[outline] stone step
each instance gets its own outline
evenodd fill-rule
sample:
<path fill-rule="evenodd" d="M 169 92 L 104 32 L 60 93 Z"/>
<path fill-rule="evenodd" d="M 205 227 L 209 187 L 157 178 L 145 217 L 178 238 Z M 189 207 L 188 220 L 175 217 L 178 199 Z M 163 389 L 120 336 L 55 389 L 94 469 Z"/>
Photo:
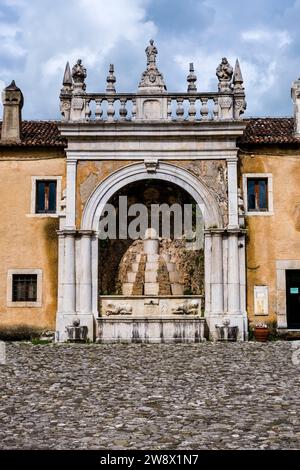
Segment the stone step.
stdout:
<path fill-rule="evenodd" d="M 127 279 L 128 283 L 135 283 L 136 280 L 137 272 L 128 272 L 127 275 Z"/>
<path fill-rule="evenodd" d="M 159 263 L 157 262 L 154 263 L 150 262 L 146 262 L 145 267 L 145 271 L 158 271 L 159 265 Z"/>
<path fill-rule="evenodd" d="M 180 279 L 180 273 L 179 275 L 178 271 L 172 271 L 170 272 L 169 273 L 169 278 L 171 283 L 179 283 Z"/>
<path fill-rule="evenodd" d="M 161 255 L 165 262 L 168 263 L 170 262 L 170 254 L 165 252 L 166 253 L 162 253 L 162 255 Z"/>
<path fill-rule="evenodd" d="M 133 262 L 131 266 L 132 272 L 133 272 L 137 273 L 139 268 L 139 264 L 138 262 L 134 262 L 134 264 Z"/>
<path fill-rule="evenodd" d="M 184 290 L 184 286 L 182 284 L 176 283 L 172 283 L 171 286 L 171 291 L 172 295 L 183 295 Z"/>
<path fill-rule="evenodd" d="M 134 285 L 135 284 L 127 282 L 129 283 L 123 283 L 122 288 L 122 295 L 127 296 L 128 296 L 132 295 L 133 287 Z"/>
<path fill-rule="evenodd" d="M 169 273 L 172 272 L 174 272 L 176 269 L 175 263 L 167 262 L 166 265 L 167 265 L 167 269 Z"/>
<path fill-rule="evenodd" d="M 157 281 L 157 272 L 155 271 L 146 271 L 145 274 L 145 283 L 156 283 Z"/>
<path fill-rule="evenodd" d="M 147 262 L 151 263 L 155 263 L 159 261 L 159 255 L 157 254 L 148 254 L 147 257 Z"/>
<path fill-rule="evenodd" d="M 158 295 L 159 291 L 159 284 L 157 283 L 145 283 L 144 286 L 144 295 Z"/>

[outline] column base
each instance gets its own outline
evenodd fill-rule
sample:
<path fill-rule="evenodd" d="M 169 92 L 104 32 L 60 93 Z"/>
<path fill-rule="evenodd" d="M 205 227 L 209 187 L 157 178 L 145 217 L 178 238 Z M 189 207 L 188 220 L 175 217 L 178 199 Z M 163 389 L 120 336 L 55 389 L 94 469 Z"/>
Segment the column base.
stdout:
<path fill-rule="evenodd" d="M 57 313 L 56 322 L 55 342 L 66 342 L 68 339 L 66 327 L 71 325 L 75 319 L 80 321 L 80 326 L 87 326 L 88 330 L 87 335 L 87 340 L 94 341 L 95 322 L 93 314 L 87 314 L 65 313 Z"/>
<path fill-rule="evenodd" d="M 213 341 L 217 341 L 218 339 L 217 331 L 216 326 L 220 327 L 224 326 L 224 322 L 230 321 L 229 326 L 234 327 L 232 326 L 237 326 L 238 328 L 237 341 L 243 341 L 247 339 L 247 331 L 245 325 L 245 318 L 241 313 L 237 314 L 227 314 L 229 313 L 215 314 L 209 313 L 205 315 L 205 316 L 209 331 L 209 339 Z"/>

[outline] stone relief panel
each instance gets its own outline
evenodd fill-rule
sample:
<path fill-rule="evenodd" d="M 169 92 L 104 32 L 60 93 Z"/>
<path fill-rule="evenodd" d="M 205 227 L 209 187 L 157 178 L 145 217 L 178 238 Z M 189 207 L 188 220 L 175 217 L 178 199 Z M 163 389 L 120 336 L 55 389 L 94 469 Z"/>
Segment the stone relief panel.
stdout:
<path fill-rule="evenodd" d="M 77 200 L 76 217 L 77 225 L 80 225 L 82 213 L 85 205 L 89 197 L 99 183 L 111 174 L 120 168 L 134 162 L 130 161 L 79 161 L 77 169 L 77 195 L 76 193 Z"/>
<path fill-rule="evenodd" d="M 203 180 L 212 191 L 216 198 L 219 204 L 223 218 L 224 225 L 228 225 L 228 194 L 227 189 L 228 185 L 227 174 L 227 166 L 225 160 L 201 160 L 199 161 L 191 161 L 171 162 L 174 164 L 185 168 L 202 180 Z"/>

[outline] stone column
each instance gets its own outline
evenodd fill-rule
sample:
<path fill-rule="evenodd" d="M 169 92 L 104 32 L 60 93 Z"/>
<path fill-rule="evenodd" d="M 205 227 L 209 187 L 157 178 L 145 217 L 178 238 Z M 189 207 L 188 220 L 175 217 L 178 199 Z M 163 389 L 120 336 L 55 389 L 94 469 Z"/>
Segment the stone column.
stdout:
<path fill-rule="evenodd" d="M 70 229 L 74 229 L 76 226 L 76 170 L 77 160 L 67 159 L 67 164 L 66 187 L 66 228 Z"/>
<path fill-rule="evenodd" d="M 211 234 L 209 231 L 205 231 L 204 246 L 204 259 L 205 267 L 204 265 L 205 285 L 205 314 L 209 314 L 211 310 L 211 259 L 212 243 L 212 239 Z"/>
<path fill-rule="evenodd" d="M 64 290 L 63 309 L 64 313 L 68 313 L 72 314 L 76 313 L 76 293 L 75 289 L 76 285 L 75 272 L 75 230 L 65 230 L 65 245 L 64 268 Z"/>
<path fill-rule="evenodd" d="M 239 235 L 239 231 L 228 231 L 228 314 L 240 314 L 240 272 L 238 240 Z"/>
<path fill-rule="evenodd" d="M 92 312 L 94 317 L 97 318 L 98 316 L 98 303 L 99 299 L 98 284 L 98 277 L 99 259 L 99 253 L 98 246 L 99 240 L 96 234 L 94 233 L 91 238 L 91 259 L 92 281 Z"/>
<path fill-rule="evenodd" d="M 240 236 L 238 240 L 239 246 L 239 254 L 240 276 L 240 309 L 242 313 L 246 313 L 246 258 L 246 253 L 245 246 L 246 242 L 245 239 L 245 235 L 243 232 Z"/>
<path fill-rule="evenodd" d="M 63 311 L 64 286 L 64 262 L 65 242 L 65 238 L 64 234 L 62 230 L 58 231 L 57 230 L 58 236 L 58 293 L 57 312 L 59 313 Z"/>
<path fill-rule="evenodd" d="M 211 310 L 212 314 L 222 314 L 224 310 L 224 304 L 223 281 L 223 239 L 223 231 L 219 232 L 212 232 L 212 252 L 211 275 Z"/>
<path fill-rule="evenodd" d="M 227 159 L 228 181 L 228 228 L 231 229 L 239 227 L 238 220 L 238 195 L 237 172 L 237 158 Z"/>
<path fill-rule="evenodd" d="M 87 313 L 92 313 L 92 274 L 91 263 L 92 259 L 91 252 L 91 239 L 92 231 L 81 231 L 81 240 L 80 251 L 81 255 L 80 257 L 81 261 L 80 272 L 80 313 L 86 314 Z"/>

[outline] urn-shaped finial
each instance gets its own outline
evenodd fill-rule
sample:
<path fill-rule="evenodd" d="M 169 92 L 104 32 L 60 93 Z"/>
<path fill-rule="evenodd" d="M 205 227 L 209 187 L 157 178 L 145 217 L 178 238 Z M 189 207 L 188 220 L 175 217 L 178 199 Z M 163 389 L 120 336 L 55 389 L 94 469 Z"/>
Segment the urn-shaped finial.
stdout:
<path fill-rule="evenodd" d="M 195 64 L 191 63 L 189 65 L 189 73 L 187 77 L 188 87 L 187 91 L 190 92 L 195 92 L 197 91 L 196 80 L 197 82 L 197 77 L 195 73 L 194 72 L 194 65 Z"/>

